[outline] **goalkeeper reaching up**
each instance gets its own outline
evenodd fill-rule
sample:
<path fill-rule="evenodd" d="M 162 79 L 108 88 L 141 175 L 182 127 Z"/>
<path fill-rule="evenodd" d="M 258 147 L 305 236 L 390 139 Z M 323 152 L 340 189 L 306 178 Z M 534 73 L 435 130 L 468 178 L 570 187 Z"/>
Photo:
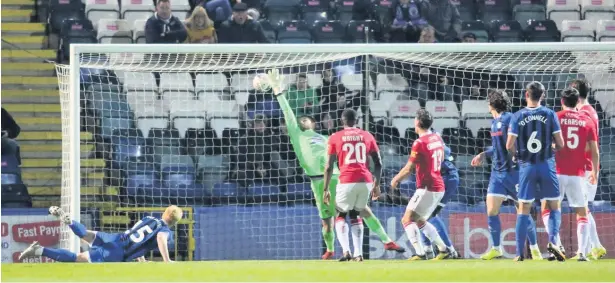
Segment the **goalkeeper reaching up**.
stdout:
<path fill-rule="evenodd" d="M 328 137 L 318 134 L 315 130 L 316 124 L 313 118 L 306 116 L 300 117 L 298 122 L 286 97 L 282 91 L 282 77 L 277 69 L 268 72 L 261 84 L 261 88 L 268 84 L 271 88 L 277 99 L 283 112 L 289 137 L 298 160 L 306 175 L 310 177 L 311 188 L 314 194 L 319 215 L 322 221 L 322 234 L 326 245 L 327 251 L 323 254 L 322 259 L 331 259 L 334 255 L 334 245 L 335 235 L 333 229 L 333 218 L 336 212 L 335 204 L 332 200 L 328 205 L 323 202 L 324 186 L 324 170 L 327 157 L 327 143 Z M 382 242 L 385 243 L 385 250 L 393 250 L 403 253 L 405 250 L 392 241 L 385 231 L 380 222 L 373 214 L 368 207 L 362 214 L 369 229 L 377 234 Z M 335 188 L 338 182 L 339 171 L 336 167 L 330 184 L 330 189 L 331 199 L 335 200 Z M 349 230 L 347 226 L 345 231 Z"/>

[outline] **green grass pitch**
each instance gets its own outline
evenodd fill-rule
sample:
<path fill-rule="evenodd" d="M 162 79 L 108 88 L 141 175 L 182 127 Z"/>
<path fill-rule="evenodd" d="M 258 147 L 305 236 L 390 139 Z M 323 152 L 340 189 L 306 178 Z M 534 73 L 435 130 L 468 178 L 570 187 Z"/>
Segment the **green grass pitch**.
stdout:
<path fill-rule="evenodd" d="M 184 282 L 207 281 L 274 281 L 365 282 L 424 281 L 441 282 L 461 281 L 470 282 L 520 282 L 615 282 L 615 260 L 603 260 L 591 262 L 580 262 L 570 261 L 562 263 L 558 262 L 538 261 L 513 262 L 509 260 L 482 261 L 472 260 L 426 261 L 420 262 L 376 260 L 372 261 L 339 263 L 334 261 L 229 261 L 179 262 L 171 264 L 155 263 L 73 264 L 2 264 L 2 282 L 83 282 L 87 281 L 108 282 Z"/>

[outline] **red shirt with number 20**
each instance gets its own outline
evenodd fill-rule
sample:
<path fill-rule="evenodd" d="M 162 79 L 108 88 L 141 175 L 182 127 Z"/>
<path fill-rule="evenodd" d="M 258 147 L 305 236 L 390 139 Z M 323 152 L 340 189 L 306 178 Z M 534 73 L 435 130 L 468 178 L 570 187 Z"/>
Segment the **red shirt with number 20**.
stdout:
<path fill-rule="evenodd" d="M 372 152 L 378 152 L 379 150 L 374 137 L 368 132 L 358 128 L 346 128 L 333 134 L 328 141 L 328 155 L 336 154 L 338 158 L 338 166 L 340 170 L 339 183 L 372 183 L 372 175 L 369 168 L 368 158 Z"/>

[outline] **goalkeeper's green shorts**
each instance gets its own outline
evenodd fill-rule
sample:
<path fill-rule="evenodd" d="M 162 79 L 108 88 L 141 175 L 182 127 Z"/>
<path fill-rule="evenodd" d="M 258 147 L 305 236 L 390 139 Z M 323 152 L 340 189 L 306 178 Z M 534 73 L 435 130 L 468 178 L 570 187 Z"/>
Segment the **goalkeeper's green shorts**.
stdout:
<path fill-rule="evenodd" d="M 335 196 L 336 198 L 336 186 L 338 183 L 338 179 L 335 175 L 330 182 L 329 188 L 331 198 L 330 199 L 329 205 L 327 205 L 323 202 L 324 188 L 324 179 L 315 179 L 311 180 L 311 187 L 314 194 L 316 204 L 320 218 L 324 219 L 336 216 Z"/>

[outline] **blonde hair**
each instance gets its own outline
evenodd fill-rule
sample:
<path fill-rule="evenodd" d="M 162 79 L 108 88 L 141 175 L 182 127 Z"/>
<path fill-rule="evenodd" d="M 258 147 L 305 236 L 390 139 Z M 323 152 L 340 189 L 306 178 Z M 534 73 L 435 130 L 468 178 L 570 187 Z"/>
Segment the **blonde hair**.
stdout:
<path fill-rule="evenodd" d="M 180 208 L 175 205 L 170 205 L 172 206 L 167 207 L 162 216 L 163 219 L 169 223 L 166 223 L 170 226 L 172 226 L 176 224 L 181 220 L 183 216 L 183 212 L 181 208 Z"/>
<path fill-rule="evenodd" d="M 201 6 L 197 6 L 193 11 L 191 15 L 187 20 L 186 18 L 186 27 L 190 29 L 203 29 L 211 27 L 213 27 L 214 23 L 213 22 L 209 17 L 206 10 L 202 7 Z M 197 26 L 196 25 L 195 18 L 197 18 L 198 17 L 205 17 L 204 26 L 201 27 Z"/>
<path fill-rule="evenodd" d="M 421 43 L 433 43 L 431 42 L 425 42 L 423 36 L 427 35 L 431 35 L 435 40 L 435 28 L 434 28 L 431 26 L 425 26 L 421 31 L 420 38 L 418 42 Z"/>

